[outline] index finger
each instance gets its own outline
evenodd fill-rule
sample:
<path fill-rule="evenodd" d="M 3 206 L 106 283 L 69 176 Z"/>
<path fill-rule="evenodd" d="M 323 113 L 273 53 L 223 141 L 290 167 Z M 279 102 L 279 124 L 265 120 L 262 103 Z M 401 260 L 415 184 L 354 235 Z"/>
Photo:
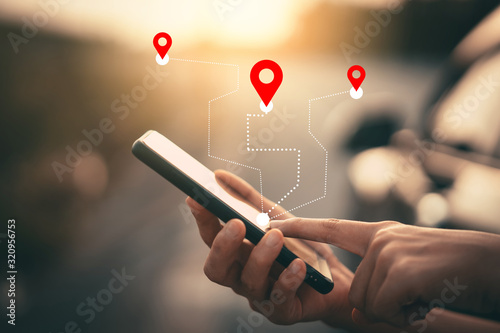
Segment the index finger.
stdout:
<path fill-rule="evenodd" d="M 213 242 L 215 238 L 222 228 L 222 226 L 218 218 L 206 209 L 193 199 L 191 197 L 187 197 L 186 202 L 190 208 L 198 226 L 201 237 L 206 244 L 211 247 Z"/>
<path fill-rule="evenodd" d="M 318 219 L 293 218 L 281 221 L 271 221 L 270 227 L 281 230 L 285 236 L 306 239 L 331 244 L 364 257 L 374 234 L 379 230 L 387 226 L 386 222 L 362 222 L 349 220 L 333 219 Z"/>
<path fill-rule="evenodd" d="M 294 216 L 290 213 L 287 213 L 285 209 L 265 197 L 243 179 L 231 173 L 224 170 L 216 170 L 215 173 L 216 179 L 222 183 L 224 189 L 232 195 L 246 202 L 259 211 L 263 208 L 264 212 L 271 210 L 274 207 L 273 211 L 283 218 L 290 218 Z"/>

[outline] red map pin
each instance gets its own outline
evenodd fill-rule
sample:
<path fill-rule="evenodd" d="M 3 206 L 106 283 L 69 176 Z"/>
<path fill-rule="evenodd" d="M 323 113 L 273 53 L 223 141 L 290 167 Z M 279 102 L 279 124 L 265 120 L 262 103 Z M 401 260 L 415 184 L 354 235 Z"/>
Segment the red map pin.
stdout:
<path fill-rule="evenodd" d="M 159 32 L 161 33 L 156 34 L 153 40 L 153 44 L 158 53 L 162 60 L 163 59 L 164 59 L 167 53 L 172 45 L 172 39 L 170 35 L 164 32 Z M 162 45 L 159 44 L 159 40 L 162 38 L 166 39 L 166 44 L 162 46 Z"/>
<path fill-rule="evenodd" d="M 275 62 L 270 60 L 262 60 L 255 64 L 252 69 L 250 74 L 250 78 L 253 85 L 266 108 L 271 102 L 271 101 L 281 84 L 283 79 L 283 74 L 282 70 L 279 65 Z M 259 76 L 261 71 L 265 69 L 269 69 L 273 72 L 274 76 L 272 81 L 268 83 L 264 83 L 261 81 Z"/>
<path fill-rule="evenodd" d="M 358 65 L 353 65 L 355 66 L 350 67 L 347 73 L 347 76 L 353 87 L 356 91 L 358 90 L 362 83 L 365 78 L 366 74 L 364 68 Z M 361 74 L 360 75 L 357 79 L 353 77 L 353 71 L 357 71 Z"/>

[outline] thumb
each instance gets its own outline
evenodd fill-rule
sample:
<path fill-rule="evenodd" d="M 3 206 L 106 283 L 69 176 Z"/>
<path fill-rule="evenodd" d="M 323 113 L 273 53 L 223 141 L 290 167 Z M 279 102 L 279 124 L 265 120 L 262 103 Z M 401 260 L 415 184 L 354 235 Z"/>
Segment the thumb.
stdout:
<path fill-rule="evenodd" d="M 281 230 L 284 236 L 306 239 L 331 244 L 364 257 L 373 236 L 377 231 L 388 226 L 389 223 L 394 226 L 394 222 L 361 222 L 357 221 L 333 219 L 317 219 L 295 218 L 279 221 L 275 220 L 270 223 L 270 227 Z"/>

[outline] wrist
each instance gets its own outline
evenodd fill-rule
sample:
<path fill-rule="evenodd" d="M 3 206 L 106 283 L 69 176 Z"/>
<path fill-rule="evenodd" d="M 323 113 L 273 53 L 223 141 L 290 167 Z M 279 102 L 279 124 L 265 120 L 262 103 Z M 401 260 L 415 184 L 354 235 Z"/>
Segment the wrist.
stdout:
<path fill-rule="evenodd" d="M 500 236 L 488 234 L 489 242 L 485 242 L 484 251 L 483 260 L 479 261 L 482 269 L 478 271 L 481 283 L 483 294 L 484 304 L 489 304 L 487 311 L 497 315 L 500 314 L 500 286 L 498 282 L 500 279 Z"/>
<path fill-rule="evenodd" d="M 384 323 L 364 324 L 360 324 L 353 321 L 352 316 L 352 307 L 351 311 L 346 315 L 342 317 L 346 320 L 338 321 L 332 323 L 328 318 L 323 320 L 323 322 L 332 327 L 337 328 L 341 328 L 349 332 L 356 333 L 393 333 L 410 332 L 414 332 L 413 328 L 408 327 L 404 328 L 400 328 Z"/>
<path fill-rule="evenodd" d="M 357 323 L 353 321 L 352 313 L 354 308 L 348 303 L 341 309 L 337 309 L 334 315 L 326 317 L 322 320 L 325 324 L 335 328 L 340 328 L 353 333 L 387 333 L 396 332 L 400 333 L 402 330 L 395 330 L 395 327 L 384 323 L 364 324 Z"/>
<path fill-rule="evenodd" d="M 327 325 L 334 328 L 341 328 L 347 330 L 351 332 L 355 324 L 354 323 L 351 316 L 352 310 L 345 309 L 345 312 L 344 310 L 328 316 L 322 319 L 322 323 L 323 322 Z"/>

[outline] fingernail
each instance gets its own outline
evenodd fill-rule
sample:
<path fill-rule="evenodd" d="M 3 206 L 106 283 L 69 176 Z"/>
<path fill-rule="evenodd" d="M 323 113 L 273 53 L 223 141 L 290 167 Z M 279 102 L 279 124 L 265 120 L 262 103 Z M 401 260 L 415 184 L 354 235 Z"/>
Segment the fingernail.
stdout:
<path fill-rule="evenodd" d="M 225 229 L 226 229 L 226 233 L 229 237 L 234 238 L 236 238 L 237 237 L 239 233 L 239 229 L 235 222 L 231 222 L 231 221 L 227 223 Z"/>
<path fill-rule="evenodd" d="M 298 261 L 293 261 L 290 267 L 290 272 L 295 275 L 296 274 L 300 271 L 300 265 Z"/>
<path fill-rule="evenodd" d="M 269 232 L 267 236 L 265 245 L 269 247 L 273 247 L 277 245 L 280 241 L 280 234 L 279 236 L 278 232 Z"/>

